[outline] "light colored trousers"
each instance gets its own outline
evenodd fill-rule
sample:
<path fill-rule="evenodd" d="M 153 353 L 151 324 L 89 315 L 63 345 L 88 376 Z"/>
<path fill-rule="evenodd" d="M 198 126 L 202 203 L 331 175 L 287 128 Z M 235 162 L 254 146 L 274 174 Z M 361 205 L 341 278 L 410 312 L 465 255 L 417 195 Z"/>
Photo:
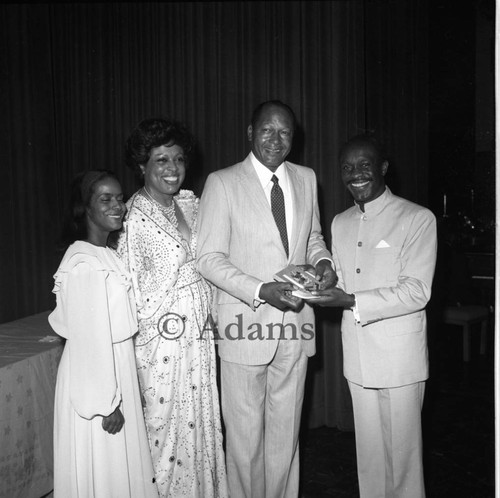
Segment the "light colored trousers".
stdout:
<path fill-rule="evenodd" d="M 297 498 L 299 490 L 299 445 L 298 441 L 307 365 L 307 357 L 301 350 L 300 341 L 288 340 L 280 340 L 275 356 L 268 365 L 243 365 L 221 360 L 221 398 L 222 410 L 226 431 L 226 454 L 228 481 L 231 498 Z"/>
<path fill-rule="evenodd" d="M 353 403 L 357 460 L 358 478 L 361 498 L 425 498 L 424 480 L 423 476 L 421 414 L 425 388 L 425 381 L 400 387 L 384 389 L 368 389 L 348 381 Z"/>

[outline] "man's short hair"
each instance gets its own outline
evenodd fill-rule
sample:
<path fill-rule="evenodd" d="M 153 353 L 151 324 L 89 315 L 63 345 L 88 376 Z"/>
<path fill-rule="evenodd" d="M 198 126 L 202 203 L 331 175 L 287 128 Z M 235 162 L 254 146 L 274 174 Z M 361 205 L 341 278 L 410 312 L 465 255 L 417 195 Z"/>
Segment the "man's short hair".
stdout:
<path fill-rule="evenodd" d="M 365 134 L 360 134 L 352 137 L 346 142 L 341 146 L 339 153 L 339 160 L 341 159 L 347 149 L 352 147 L 359 146 L 371 145 L 376 152 L 380 162 L 388 160 L 385 148 L 374 135 L 369 134 Z"/>

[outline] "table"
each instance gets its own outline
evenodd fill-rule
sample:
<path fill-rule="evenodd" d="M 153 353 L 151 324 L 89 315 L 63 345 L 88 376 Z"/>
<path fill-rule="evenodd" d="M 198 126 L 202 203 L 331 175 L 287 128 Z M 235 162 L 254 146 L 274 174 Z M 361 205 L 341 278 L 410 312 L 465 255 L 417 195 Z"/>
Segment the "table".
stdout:
<path fill-rule="evenodd" d="M 63 342 L 52 330 L 47 320 L 49 310 L 29 317 L 0 325 L 0 498 L 39 498 L 53 489 L 53 436 L 54 396 L 57 370 L 63 347 Z"/>

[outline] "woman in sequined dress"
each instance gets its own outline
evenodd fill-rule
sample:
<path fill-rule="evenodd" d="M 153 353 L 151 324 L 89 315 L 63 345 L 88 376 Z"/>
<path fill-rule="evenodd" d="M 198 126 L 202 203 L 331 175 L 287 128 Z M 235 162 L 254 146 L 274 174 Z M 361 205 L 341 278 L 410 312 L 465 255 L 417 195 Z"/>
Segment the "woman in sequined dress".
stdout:
<path fill-rule="evenodd" d="M 126 141 L 126 162 L 142 177 L 144 184 L 127 202 L 128 211 L 116 250 L 132 276 L 136 297 L 139 322 L 139 333 L 135 340 L 135 349 L 146 423 L 157 484 L 161 497 L 218 498 L 228 497 L 216 376 L 215 352 L 210 313 L 212 299 L 211 288 L 195 269 L 197 228 L 196 224 L 199 199 L 189 190 L 180 190 L 193 146 L 192 136 L 182 124 L 157 118 L 141 121 Z"/>

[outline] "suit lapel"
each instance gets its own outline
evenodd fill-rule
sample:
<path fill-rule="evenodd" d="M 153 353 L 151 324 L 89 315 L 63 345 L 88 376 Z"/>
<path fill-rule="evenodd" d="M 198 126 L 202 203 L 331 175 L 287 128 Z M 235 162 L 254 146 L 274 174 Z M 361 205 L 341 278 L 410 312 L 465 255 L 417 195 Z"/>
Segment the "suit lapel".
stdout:
<path fill-rule="evenodd" d="M 281 238 L 268 201 L 257 174 L 253 166 L 249 157 L 247 157 L 242 163 L 240 179 L 244 186 L 247 196 L 254 200 L 255 211 L 260 219 L 262 226 L 262 230 L 272 235 L 275 242 L 281 248 L 285 255 L 285 250 L 282 243 Z"/>
<path fill-rule="evenodd" d="M 299 175 L 294 167 L 288 163 L 284 163 L 287 168 L 289 183 L 289 187 L 291 191 L 293 210 L 293 223 L 290 244 L 290 255 L 291 257 L 299 241 L 300 227 L 302 226 L 304 217 L 304 211 L 301 207 L 304 203 L 305 190 L 303 178 Z"/>
<path fill-rule="evenodd" d="M 262 215 L 263 219 L 267 213 L 274 223 L 270 207 L 263 189 L 256 172 L 249 158 L 248 158 L 242 163 L 242 167 L 240 180 L 243 184 L 248 195 L 253 201 L 255 203 L 256 209 Z"/>

